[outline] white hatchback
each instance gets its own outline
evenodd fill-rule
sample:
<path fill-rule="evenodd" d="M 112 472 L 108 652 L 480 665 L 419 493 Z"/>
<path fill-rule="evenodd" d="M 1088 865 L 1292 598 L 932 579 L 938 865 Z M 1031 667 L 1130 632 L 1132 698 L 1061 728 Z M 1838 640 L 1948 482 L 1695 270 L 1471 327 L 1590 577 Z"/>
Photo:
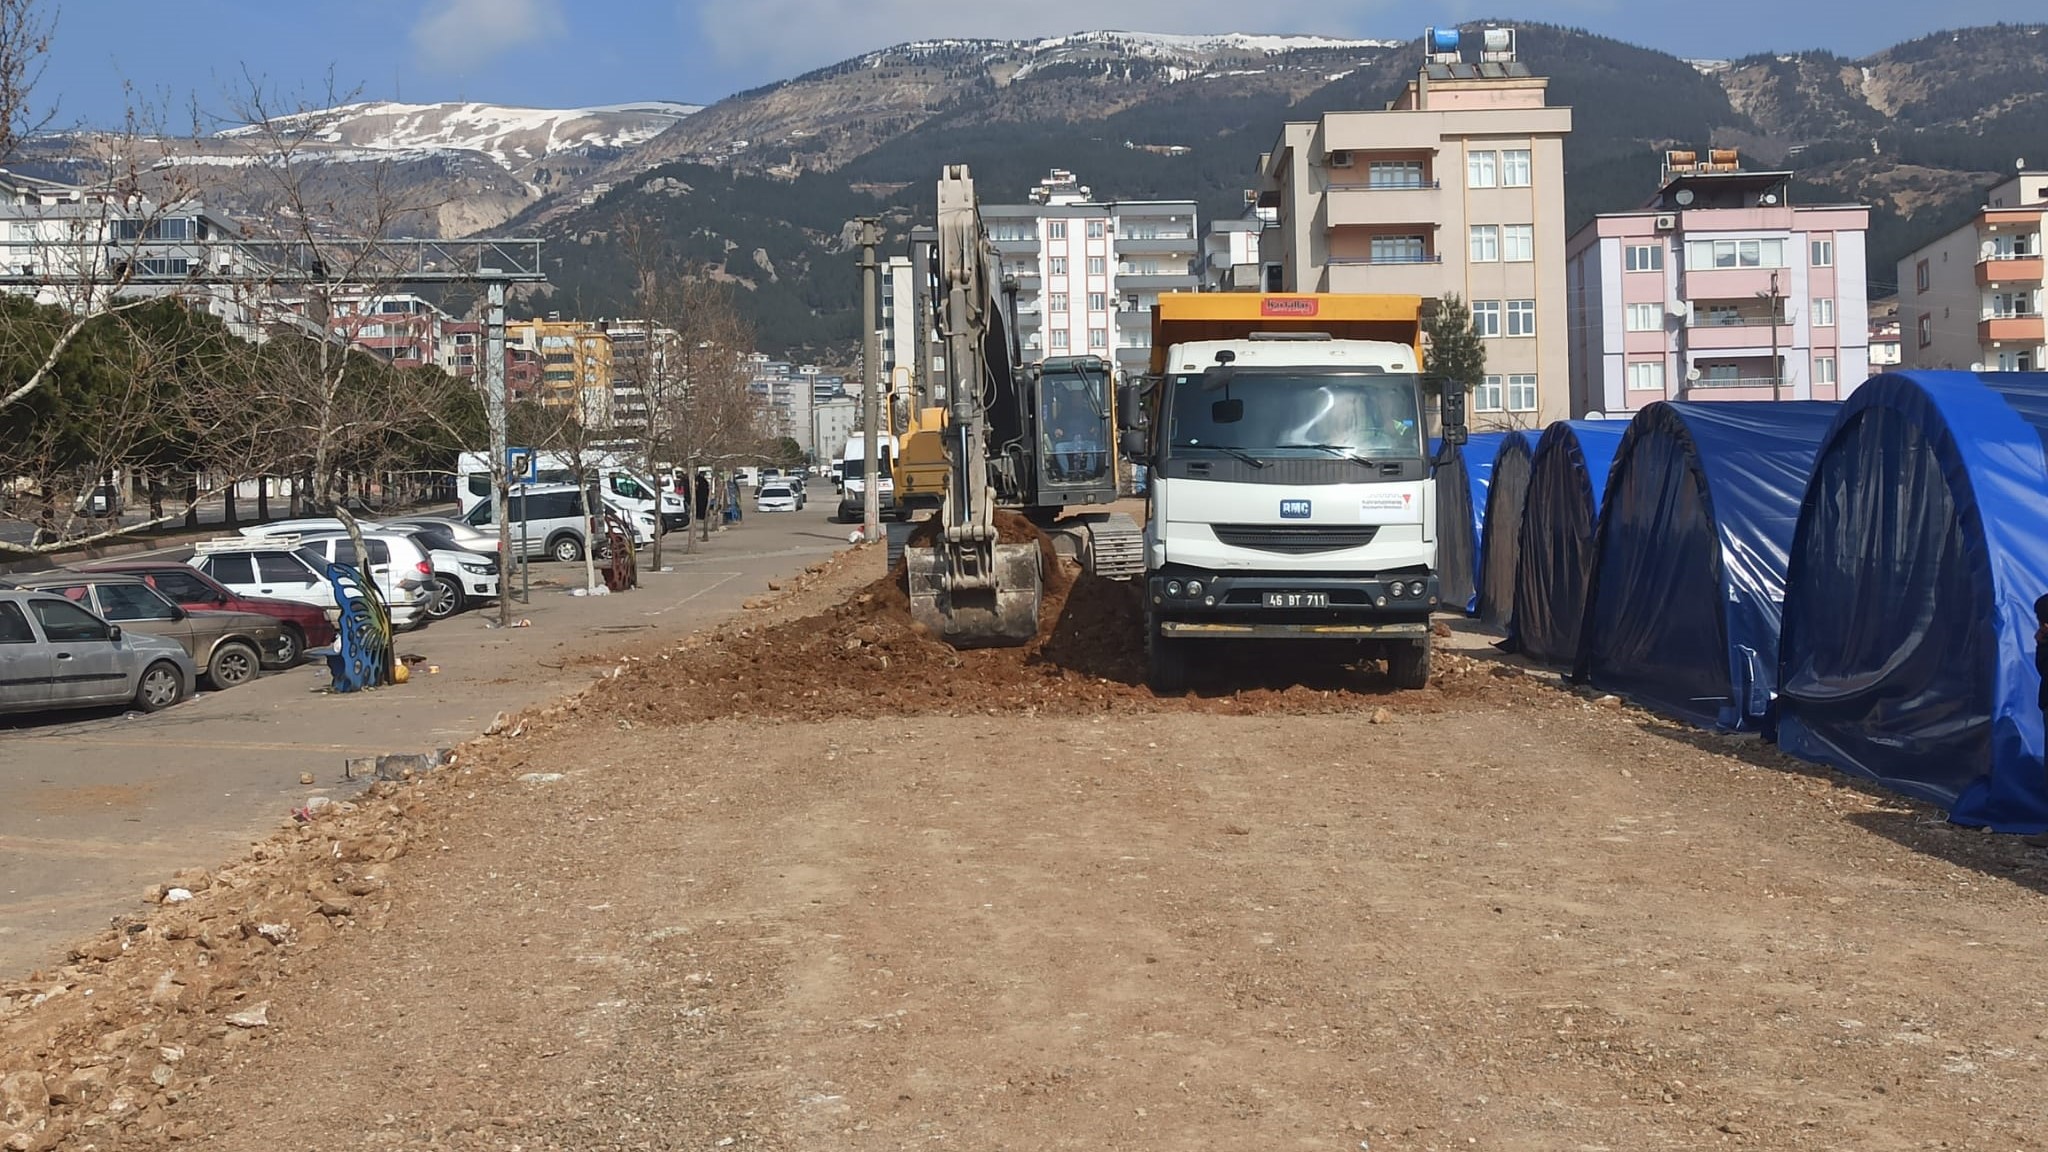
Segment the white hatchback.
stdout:
<path fill-rule="evenodd" d="M 761 512 L 794 511 L 798 510 L 798 500 L 791 488 L 778 481 L 771 481 L 766 483 L 758 490 L 756 500 L 757 510 Z"/>

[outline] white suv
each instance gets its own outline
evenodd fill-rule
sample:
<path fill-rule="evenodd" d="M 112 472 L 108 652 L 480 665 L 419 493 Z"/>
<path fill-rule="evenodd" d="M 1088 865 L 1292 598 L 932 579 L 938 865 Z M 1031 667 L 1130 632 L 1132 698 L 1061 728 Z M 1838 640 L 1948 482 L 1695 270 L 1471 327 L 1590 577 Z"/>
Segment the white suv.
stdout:
<path fill-rule="evenodd" d="M 344 533 L 323 533 L 299 538 L 300 547 L 331 562 L 359 569 L 375 584 L 397 628 L 425 624 L 429 618 L 427 611 L 430 590 L 438 591 L 433 564 L 426 549 L 409 533 L 378 531 L 361 532 L 369 561 L 366 569 L 359 561 L 353 541 Z"/>
<path fill-rule="evenodd" d="M 525 486 L 514 490 L 508 500 L 511 554 L 550 558 L 563 562 L 581 561 L 592 532 L 578 512 L 578 490 L 573 484 Z M 636 549 L 653 540 L 657 526 L 652 513 L 614 508 L 629 523 Z M 484 501 L 464 515 L 465 522 L 481 529 L 494 525 L 492 501 Z M 591 500 L 599 543 L 598 553 L 603 554 L 602 502 Z"/>
<path fill-rule="evenodd" d="M 201 543 L 190 564 L 237 594 L 277 598 L 314 605 L 334 616 L 338 610 L 333 588 L 326 576 L 327 565 L 335 560 L 338 551 L 314 541 L 304 548 L 296 535 L 261 538 L 233 537 Z M 412 554 L 409 560 L 393 557 L 393 550 L 365 537 L 373 555 L 369 576 L 386 602 L 394 626 L 402 628 L 425 622 L 418 590 L 431 575 L 430 567 L 423 575 L 418 568 L 427 562 L 416 545 L 401 537 Z M 342 552 L 349 564 L 353 559 L 353 546 Z M 391 579 L 393 567 L 399 567 L 399 579 Z M 377 559 L 380 552 L 386 557 L 381 565 Z"/>

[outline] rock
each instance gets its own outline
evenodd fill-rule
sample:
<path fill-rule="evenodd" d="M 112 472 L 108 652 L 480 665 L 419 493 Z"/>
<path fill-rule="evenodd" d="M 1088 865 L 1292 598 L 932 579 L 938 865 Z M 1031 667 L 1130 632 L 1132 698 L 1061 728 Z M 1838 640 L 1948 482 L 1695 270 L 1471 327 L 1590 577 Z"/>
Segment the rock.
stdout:
<path fill-rule="evenodd" d="M 858 651 L 864 646 L 862 640 L 856 636 L 849 636 L 843 643 L 842 648 L 847 651 Z"/>
<path fill-rule="evenodd" d="M 343 775 L 344 781 L 352 781 L 374 775 L 375 757 L 353 757 L 345 759 Z M 487 730 L 486 735 L 495 734 Z M 501 719 L 504 713 L 499 713 Z"/>
<path fill-rule="evenodd" d="M 166 890 L 163 897 L 163 903 L 168 904 L 182 903 L 193 899 L 193 893 L 189 890 L 182 887 L 173 887 Z"/>
<path fill-rule="evenodd" d="M 1510 665 L 1495 665 L 1490 671 L 1491 676 L 1502 679 L 1516 679 L 1523 675 L 1521 669 Z"/>
<path fill-rule="evenodd" d="M 309 772 L 302 772 L 300 776 L 300 783 L 303 785 L 311 785 L 315 783 L 315 777 L 313 773 Z"/>
<path fill-rule="evenodd" d="M 174 1069 L 168 1064 L 159 1063 L 151 1070 L 150 1079 L 153 1084 L 160 1088 L 167 1087 L 175 1074 Z"/>
<path fill-rule="evenodd" d="M 0 1122 L 25 1127 L 44 1116 L 51 1101 L 46 1083 L 40 1073 L 30 1070 L 11 1073 L 0 1080 Z"/>
<path fill-rule="evenodd" d="M 1369 718 L 1370 724 L 1381 725 L 1390 723 L 1393 718 L 1392 713 L 1387 709 L 1383 707 L 1374 709 Z"/>
<path fill-rule="evenodd" d="M 1620 709 L 1623 705 L 1622 699 L 1616 695 L 1606 694 L 1596 698 L 1593 702 L 1596 706 L 1613 709 Z"/>
<path fill-rule="evenodd" d="M 536 772 L 522 775 L 518 778 L 518 782 L 528 784 L 551 784 L 565 779 L 565 774 L 552 772 Z"/>
<path fill-rule="evenodd" d="M 35 1145 L 33 1137 L 26 1131 L 19 1131 L 8 1138 L 0 1147 L 9 1152 L 31 1152 Z"/>
<path fill-rule="evenodd" d="M 353 915 L 353 907 L 347 903 L 328 900 L 322 900 L 317 908 L 319 914 L 326 917 L 343 917 Z"/>
<path fill-rule="evenodd" d="M 225 1015 L 226 1023 L 236 1028 L 248 1030 L 269 1027 L 267 1000 L 255 1004 L 246 1009 Z"/>
<path fill-rule="evenodd" d="M 88 1103 L 104 1091 L 111 1077 L 112 1069 L 108 1066 L 92 1066 L 74 1070 L 65 1076 L 50 1093 L 50 1102 L 55 1105 L 74 1107 Z"/>
<path fill-rule="evenodd" d="M 213 883 L 212 873 L 203 868 L 190 868 L 178 871 L 170 880 L 173 886 L 195 893 L 207 890 Z"/>
<path fill-rule="evenodd" d="M 282 945 L 289 942 L 291 935 L 290 926 L 282 923 L 268 922 L 257 925 L 254 930 L 254 934 L 275 945 Z"/>
<path fill-rule="evenodd" d="M 499 735 L 510 728 L 512 721 L 510 715 L 506 712 L 500 710 L 484 731 L 484 735 L 489 736 Z"/>
<path fill-rule="evenodd" d="M 159 1057 L 164 1063 L 175 1065 L 182 1061 L 185 1055 L 185 1050 L 182 1046 L 172 1045 L 166 1045 L 159 1048 Z"/>
<path fill-rule="evenodd" d="M 767 587 L 770 592 L 779 592 L 784 589 L 784 585 L 782 581 L 776 580 L 768 580 Z"/>

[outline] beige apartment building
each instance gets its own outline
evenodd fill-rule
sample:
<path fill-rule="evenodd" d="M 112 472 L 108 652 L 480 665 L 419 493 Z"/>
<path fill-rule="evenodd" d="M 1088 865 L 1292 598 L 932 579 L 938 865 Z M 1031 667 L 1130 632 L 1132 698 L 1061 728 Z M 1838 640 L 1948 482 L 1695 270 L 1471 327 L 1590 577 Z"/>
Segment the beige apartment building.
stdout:
<path fill-rule="evenodd" d="M 1453 50 L 1430 54 L 1416 79 L 1383 111 L 1330 111 L 1314 121 L 1288 123 L 1262 162 L 1260 203 L 1278 214 L 1259 244 L 1269 289 L 1308 292 L 1419 294 L 1430 299 L 1454 292 L 1470 302 L 1487 348 L 1487 373 L 1470 406 L 1475 427 L 1537 427 L 1570 414 L 1562 141 L 1571 129 L 1571 109 L 1547 105 L 1547 82 L 1514 58 L 1512 29 L 1487 29 L 1475 63 Z"/>
<path fill-rule="evenodd" d="M 1906 256 L 1898 265 L 1898 308 L 1903 366 L 1913 368 L 2032 372 L 2048 371 L 2048 327 L 2044 327 L 2044 232 L 2048 232 L 2048 171 L 2027 171 L 1994 187 L 1972 220 Z"/>

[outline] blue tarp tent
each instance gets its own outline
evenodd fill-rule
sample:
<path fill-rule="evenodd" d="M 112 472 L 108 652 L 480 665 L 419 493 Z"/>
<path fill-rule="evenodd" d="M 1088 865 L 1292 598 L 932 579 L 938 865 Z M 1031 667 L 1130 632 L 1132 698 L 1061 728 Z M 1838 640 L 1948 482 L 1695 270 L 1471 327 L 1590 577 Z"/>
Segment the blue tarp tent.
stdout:
<path fill-rule="evenodd" d="M 1864 383 L 1846 400 L 1824 444 L 1804 499 L 1790 559 L 1780 666 L 1779 741 L 1785 751 L 1868 777 L 1948 808 L 1953 821 L 2013 832 L 2048 831 L 2048 783 L 2035 667 L 2033 602 L 2048 589 L 2048 375 L 1918 371 L 1886 374 Z"/>
<path fill-rule="evenodd" d="M 1536 439 L 1520 430 L 1503 433 L 1495 450 L 1492 470 L 1480 516 L 1479 576 L 1474 608 L 1478 617 L 1490 626 L 1505 629 L 1510 625 L 1514 604 L 1514 589 L 1519 552 L 1519 536 L 1529 485 L 1531 460 Z"/>
<path fill-rule="evenodd" d="M 1474 433 L 1436 473 L 1439 565 L 1443 607 L 1470 613 L 1475 608 L 1480 579 L 1481 537 L 1487 492 L 1496 453 L 1503 437 L 1501 433 Z"/>
<path fill-rule="evenodd" d="M 1511 648 L 1545 664 L 1570 664 L 1576 653 L 1601 501 L 1613 457 L 1628 423 L 1623 421 L 1576 421 L 1555 421 L 1545 430 L 1531 458 L 1528 493 L 1519 535 L 1520 545 L 1513 588 L 1514 615 L 1508 630 Z"/>
<path fill-rule="evenodd" d="M 1607 691 L 1627 694 L 1660 711 L 1705 725 L 1734 729 L 1765 727 L 1776 685 L 1779 631 L 1789 549 L 1812 466 L 1840 405 L 1833 402 L 1656 402 L 1639 412 L 1620 441 L 1603 501 L 1575 676 Z"/>

